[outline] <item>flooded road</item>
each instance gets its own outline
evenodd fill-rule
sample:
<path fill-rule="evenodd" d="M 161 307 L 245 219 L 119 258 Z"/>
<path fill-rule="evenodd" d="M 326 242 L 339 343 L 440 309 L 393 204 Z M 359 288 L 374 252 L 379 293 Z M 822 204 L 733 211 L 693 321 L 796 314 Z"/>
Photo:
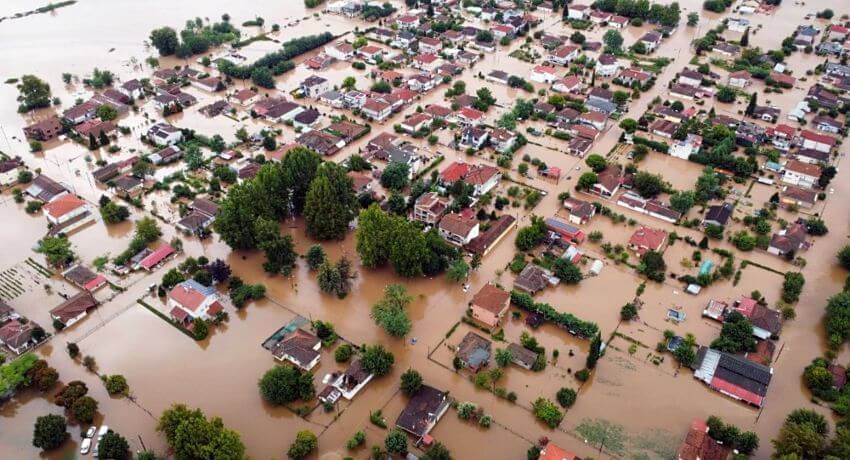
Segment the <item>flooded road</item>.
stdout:
<path fill-rule="evenodd" d="M 428 384 L 451 392 L 451 397 L 480 404 L 498 423 L 488 431 L 461 421 L 450 410 L 432 434 L 459 458 L 522 458 L 529 445 L 544 435 L 582 456 L 625 457 L 641 452 L 652 458 L 667 458 L 675 449 L 693 418 L 717 415 L 762 438 L 757 458 L 769 458 L 770 443 L 790 409 L 813 406 L 800 378 L 803 367 L 825 349 L 821 321 L 825 299 L 841 289 L 846 273 L 833 264 L 835 252 L 845 243 L 850 202 L 850 174 L 845 167 L 832 183 L 835 188 L 821 213 L 831 231 L 804 254 L 806 286 L 797 307 L 797 318 L 785 324 L 765 409 L 758 412 L 710 391 L 684 371 L 678 372 L 669 353 L 660 364 L 653 364 L 655 345 L 665 329 L 694 334 L 701 345 L 712 341 L 719 326 L 699 317 L 708 298 L 733 299 L 757 289 L 771 302 L 778 300 L 782 277 L 752 265 L 743 270 L 740 283 L 718 282 L 696 297 L 685 295 L 678 284 L 648 284 L 640 321 L 619 325 L 619 308 L 633 297 L 641 280 L 627 267 L 607 260 L 603 273 L 574 287 L 560 286 L 538 294 L 538 299 L 597 323 L 605 337 L 618 332 L 592 379 L 581 386 L 577 403 L 568 411 L 560 430 L 551 431 L 533 419 L 526 407 L 541 394 L 551 399 L 559 388 L 580 386 L 570 374 L 583 367 L 588 345 L 549 325 L 533 332 L 542 345 L 561 354 L 542 374 L 509 368 L 499 385 L 518 394 L 517 405 L 498 398 L 442 366 L 451 366 L 447 344 L 457 343 L 468 328 L 464 324 L 446 340 L 445 335 L 462 316 L 473 293 L 490 280 L 510 287 L 514 276 L 504 268 L 514 255 L 513 233 L 494 249 L 471 277 L 469 294 L 444 278 L 404 280 L 385 270 L 359 269 L 350 295 L 343 300 L 323 294 L 302 259 L 291 278 L 271 277 L 262 271 L 263 254 L 233 252 L 215 236 L 202 242 L 184 237 L 185 254 L 224 259 L 243 280 L 267 285 L 269 298 L 230 313 L 230 321 L 202 342 L 193 342 L 135 302 L 178 260 L 145 279 L 138 279 L 90 317 L 64 331 L 36 352 L 58 370 L 62 381 L 84 380 L 100 404 L 99 419 L 125 436 L 133 448 L 165 451 L 165 440 L 155 432 L 155 418 L 175 401 L 203 409 L 240 433 L 251 458 L 282 458 L 298 430 L 309 429 L 320 435 L 320 458 L 367 457 L 367 451 L 347 452 L 345 442 L 357 429 L 367 432 L 367 446 L 382 444 L 385 432 L 369 423 L 369 412 L 380 407 L 391 423 L 406 403 L 397 391 L 399 375 L 409 368 L 420 370 Z M 227 12 L 236 25 L 259 16 L 283 26 L 277 37 L 281 39 L 327 31 L 342 33 L 365 25 L 326 14 L 317 19 L 305 12 L 301 2 L 256 1 L 244 8 L 222 0 L 191 2 L 84 0 L 48 14 L 0 22 L 0 80 L 31 73 L 47 80 L 65 108 L 90 93 L 80 85 L 61 82 L 64 71 L 83 77 L 95 67 L 110 69 L 124 80 L 153 71 L 143 62 L 152 51 L 143 45 L 151 29 L 165 25 L 180 28 L 185 20 L 200 16 L 214 21 Z M 335 418 L 318 408 L 304 420 L 288 410 L 263 404 L 257 390 L 257 379 L 276 362 L 260 345 L 263 339 L 296 316 L 332 322 L 343 339 L 356 343 L 382 343 L 396 355 L 393 373 L 372 382 Z M 16 87 L 6 83 L 0 86 L 0 151 L 23 157 L 31 169 L 39 168 L 94 203 L 103 192 L 90 178 L 97 159 L 119 160 L 146 151 L 137 136 L 151 121 L 142 114 L 131 115 L 121 123 L 133 127 L 133 136 L 121 136 L 121 152 L 111 154 L 57 141 L 45 153 L 31 154 L 20 129 L 49 110 L 23 116 L 15 113 Z M 38 453 L 31 445 L 32 422 L 39 415 L 62 412 L 47 397 L 26 391 L 0 408 L 0 458 L 32 458 Z M 692 57 L 688 44 L 727 16 L 702 12 L 699 27 L 684 27 L 686 13 L 700 10 L 701 1 L 688 0 L 681 3 L 683 23 L 654 55 L 674 59 L 658 76 L 655 87 L 631 103 L 626 117 L 637 119 Z M 532 212 L 513 207 L 510 211 L 524 226 L 530 213 L 549 217 L 560 209 L 559 192 L 572 191 L 579 175 L 587 170 L 582 159 L 559 152 L 565 143 L 547 136 L 519 151 L 563 169 L 565 178 L 557 184 L 537 177 L 522 180 L 549 193 Z M 43 215 L 28 216 L 7 192 L 0 196 L 0 241 L 10 241 L 0 260 L 0 270 L 36 256 L 31 250 L 46 229 Z M 414 298 L 410 310 L 415 341 L 388 338 L 369 317 L 370 309 L 390 282 L 404 284 Z M 482 86 L 491 88 L 501 107 L 490 109 L 487 121 L 494 122 L 518 97 L 530 98 L 534 95 L 473 77 L 498 68 L 524 77 L 533 66 L 498 50 L 463 74 L 469 95 Z M 832 3 L 812 0 L 805 7 L 786 2 L 773 16 L 748 16 L 761 29 L 750 35 L 751 45 L 774 50 L 805 16 Z M 125 248 L 132 230 L 130 223 L 109 227 L 98 221 L 71 236 L 75 251 L 87 265 L 104 253 L 117 254 Z M 231 140 L 238 125 L 259 129 L 261 122 L 205 118 L 196 111 L 213 98 L 189 88 L 202 102 L 170 122 Z M 135 401 L 110 398 L 96 376 L 66 356 L 65 342 L 78 342 L 83 354 L 96 357 L 99 373 L 126 375 Z M 676 189 L 690 188 L 702 167 L 654 153 L 639 167 L 665 175 Z M 628 435 L 623 452 L 608 447 L 601 453 L 580 434 L 596 418 L 621 426 Z M 23 314 L 48 327 L 49 309 L 62 301 L 56 294 L 36 291 L 10 303 Z M 606 242 L 624 244 L 635 227 L 599 216 L 587 228 L 602 231 Z M 353 74 L 364 89 L 371 83 L 365 73 L 340 62 L 321 73 L 334 84 Z M 804 96 L 807 85 L 781 94 L 759 95 L 787 112 Z M 665 253 L 670 272 L 685 272 L 679 260 L 688 258 L 694 249 L 680 241 Z M 619 208 L 621 212 L 641 223 L 700 239 L 699 232 L 674 226 Z M 352 233 L 344 241 L 323 244 L 332 261 L 344 255 L 357 261 Z M 354 153 L 379 132 L 391 132 L 398 115 L 332 158 L 337 162 Z M 301 221 L 282 223 L 302 255 L 314 242 L 305 237 Z M 816 56 L 794 53 L 787 62 L 798 78 L 820 61 Z M 742 256 L 782 272 L 794 268 L 785 261 L 759 251 Z M 279 88 L 289 91 L 311 73 L 301 66 L 277 80 Z M 615 147 L 621 130 L 614 125 L 591 150 L 604 155 Z M 663 320 L 667 308 L 676 305 L 688 312 L 689 320 L 677 326 Z M 7 0 L 0 5 L 0 16 L 33 8 L 31 1 Z M 338 369 L 331 351 L 324 351 L 315 380 Z M 553 17 L 543 17 L 546 32 L 569 35 L 572 31 Z M 517 341 L 526 325 L 511 319 L 505 329 L 506 341 Z M 652 27 L 644 25 L 622 31 L 628 46 Z M 414 106 L 446 102 L 441 87 L 422 98 Z M 445 154 L 444 164 L 469 157 L 438 144 L 433 150 Z M 58 458 L 77 449 L 78 429 L 70 428 L 74 441 L 50 456 Z M 601 245 L 585 242 L 586 254 L 602 258 Z M 165 242 L 177 234 L 173 226 L 161 222 Z M 737 114 L 739 106 L 718 105 L 718 113 Z M 588 40 L 600 40 L 606 29 L 587 31 Z M 297 134 L 286 128 L 278 141 L 291 142 Z M 624 336 L 641 343 L 634 353 Z M 258 33 L 257 28 L 243 28 L 243 37 Z M 771 190 L 755 191 L 763 202 Z M 185 63 L 165 58 L 162 66 Z M 516 157 L 510 175 L 518 178 Z M 133 220 L 149 211 L 133 210 Z M 442 145 L 452 137 L 441 133 Z"/>

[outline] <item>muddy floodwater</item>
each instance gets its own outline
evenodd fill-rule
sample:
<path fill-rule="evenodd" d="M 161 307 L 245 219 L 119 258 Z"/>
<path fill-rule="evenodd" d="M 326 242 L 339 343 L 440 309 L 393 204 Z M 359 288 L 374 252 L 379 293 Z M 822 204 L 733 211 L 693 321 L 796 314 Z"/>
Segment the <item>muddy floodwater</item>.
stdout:
<path fill-rule="evenodd" d="M 639 320 L 621 324 L 619 309 L 633 298 L 642 280 L 627 266 L 604 258 L 601 244 L 587 242 L 581 247 L 588 257 L 606 260 L 602 273 L 575 286 L 556 286 L 536 295 L 537 300 L 597 323 L 610 345 L 590 381 L 580 384 L 571 374 L 584 367 L 589 343 L 548 324 L 532 332 L 550 357 L 542 374 L 508 366 L 499 385 L 518 394 L 514 404 L 474 385 L 467 374 L 453 372 L 451 349 L 472 327 L 459 323 L 474 293 L 491 280 L 510 287 L 515 276 L 506 268 L 515 253 L 513 232 L 484 258 L 482 267 L 471 273 L 469 293 L 445 278 L 400 279 L 388 269 L 365 269 L 358 264 L 354 234 L 323 245 L 332 261 L 344 255 L 354 261 L 358 272 L 350 295 L 342 300 L 322 293 L 302 257 L 292 277 L 270 276 L 263 271 L 261 252 L 234 252 L 215 235 L 203 241 L 183 237 L 185 254 L 154 273 L 118 281 L 123 288 L 84 320 L 62 331 L 35 351 L 59 371 L 61 381 L 84 380 L 100 404 L 97 420 L 124 435 L 134 450 L 167 451 L 165 440 L 155 429 L 157 416 L 176 401 L 200 408 L 240 433 L 251 459 L 283 458 L 299 430 L 309 429 L 319 435 L 319 459 L 368 458 L 368 446 L 381 445 L 387 432 L 369 423 L 369 413 L 379 408 L 392 425 L 407 401 L 398 390 L 399 375 L 409 368 L 419 370 L 427 384 L 449 392 L 458 401 L 474 401 L 497 421 L 489 430 L 461 420 L 451 409 L 431 434 L 451 450 L 455 458 L 520 459 L 544 435 L 584 458 L 672 458 L 693 419 L 715 415 L 759 435 L 762 444 L 755 457 L 769 458 L 771 443 L 788 412 L 799 407 L 815 407 L 801 380 L 802 369 L 826 348 L 821 320 L 826 299 L 842 289 L 846 273 L 834 264 L 834 255 L 846 242 L 850 210 L 850 168 L 841 167 L 825 203 L 815 208 L 831 230 L 804 253 L 806 284 L 793 320 L 785 323 L 772 366 L 774 373 L 763 410 L 756 410 L 710 391 L 686 369 L 678 369 L 671 355 L 654 351 L 666 328 L 706 346 L 720 332 L 718 324 L 699 317 L 709 298 L 732 300 L 758 289 L 771 305 L 780 299 L 783 272 L 795 267 L 761 250 L 738 256 L 756 262 L 742 269 L 740 282 L 721 281 L 694 297 L 682 292 L 681 283 L 647 283 Z M 216 21 L 227 12 L 237 26 L 258 16 L 282 28 L 270 35 L 278 41 L 328 31 L 338 35 L 371 26 L 361 21 L 305 10 L 301 0 L 235 2 L 220 0 L 84 0 L 48 13 L 11 17 L 39 6 L 32 0 L 0 1 L 0 35 L 0 81 L 31 73 L 47 81 L 65 109 L 91 94 L 78 80 L 66 85 L 61 74 L 88 75 L 94 67 L 113 71 L 122 81 L 152 73 L 145 60 L 157 51 L 145 44 L 152 29 L 167 25 L 178 29 L 194 17 Z M 381 343 L 396 355 L 392 373 L 373 381 L 351 402 L 328 414 L 319 407 L 303 419 L 287 408 L 267 406 L 258 395 L 257 380 L 277 361 L 260 345 L 265 338 L 298 316 L 332 322 L 343 340 L 356 344 Z M 187 256 L 225 259 L 239 278 L 267 286 L 267 298 L 236 311 L 204 341 L 194 342 L 136 302 L 162 303 L 146 290 Z M 21 128 L 54 112 L 50 109 L 18 115 L 15 84 L 0 84 L 0 151 L 24 160 L 95 204 L 104 190 L 91 179 L 97 160 L 117 161 L 148 151 L 138 136 L 160 116 L 149 106 L 120 120 L 133 134 L 119 137 L 120 152 L 92 151 L 68 141 L 48 141 L 43 152 L 31 154 Z M 27 258 L 44 262 L 32 249 L 47 230 L 44 215 L 28 215 L 6 189 L 0 196 L 0 272 L 17 267 L 27 291 L 9 302 L 16 310 L 52 331 L 49 310 L 63 301 L 59 294 L 75 291 L 56 276 L 47 281 L 28 269 Z M 534 141 L 520 150 L 508 175 L 516 177 L 517 157 L 528 154 L 564 171 L 559 183 L 540 177 L 523 178 L 524 184 L 547 193 L 535 209 L 505 208 L 524 226 L 532 215 L 550 216 L 563 210 L 557 194 L 572 190 L 587 166 L 553 137 L 528 138 Z M 638 119 L 656 96 L 666 97 L 666 84 L 692 60 L 689 43 L 730 15 L 701 11 L 702 0 L 683 0 L 682 24 L 653 55 L 673 59 L 657 77 L 656 86 L 631 103 L 625 117 Z M 0 406 L 0 458 L 35 458 L 41 454 L 32 445 L 33 422 L 39 415 L 62 412 L 49 395 L 27 390 Z M 836 8 L 836 18 L 850 9 L 829 0 L 808 1 L 803 5 L 787 0 L 771 15 L 752 14 L 750 45 L 773 50 L 802 23 L 827 24 L 804 16 L 827 7 Z M 496 69 L 527 76 L 534 65 L 507 55 L 523 41 L 517 40 L 463 72 L 468 94 L 488 86 L 499 103 L 486 114 L 492 124 L 519 98 L 529 94 L 475 77 Z M 132 236 L 132 222 L 108 226 L 99 220 L 70 234 L 73 249 L 86 266 L 98 257 L 123 252 Z M 413 298 L 409 312 L 414 327 L 406 339 L 391 339 L 370 318 L 371 307 L 390 283 L 404 284 Z M 267 124 L 247 118 L 203 117 L 197 110 L 214 98 L 190 87 L 201 103 L 168 121 L 231 142 L 238 127 L 255 132 Z M 584 230 L 600 230 L 611 244 L 625 244 L 638 223 L 701 239 L 701 232 L 668 224 L 619 208 L 635 225 L 597 216 Z M 580 395 L 559 429 L 553 431 L 534 419 L 528 407 L 540 395 L 553 400 L 560 387 L 575 388 Z M 675 189 L 690 189 L 703 169 L 699 165 L 653 152 L 640 168 L 663 175 Z M 65 342 L 78 342 L 82 353 L 96 358 L 98 374 L 123 374 L 130 383 L 132 398 L 110 397 L 96 376 L 68 357 Z M 742 198 L 737 217 L 761 207 L 778 187 L 750 183 L 732 186 Z M 447 146 L 452 135 L 444 131 L 435 146 L 413 139 L 426 157 L 446 156 L 441 166 L 470 157 Z M 759 102 L 780 106 L 783 116 L 803 98 L 811 81 L 781 94 L 759 94 Z M 338 86 L 346 76 L 355 76 L 361 89 L 371 84 L 366 72 L 339 61 L 319 73 Z M 670 272 L 684 274 L 694 248 L 680 241 L 668 248 L 665 257 Z M 145 196 L 146 209 L 131 209 L 131 222 L 149 214 L 153 205 L 161 217 L 175 211 L 165 194 Z M 371 133 L 331 158 L 342 162 L 379 132 L 392 132 L 401 115 L 373 126 Z M 283 221 L 282 232 L 292 235 L 299 255 L 316 243 L 305 236 L 303 221 Z M 823 59 L 797 52 L 786 60 L 798 79 Z M 276 80 L 281 92 L 289 92 L 312 73 L 301 65 Z M 615 148 L 622 131 L 613 122 L 591 151 L 605 155 Z M 601 448 L 582 435 L 600 427 L 617 434 L 622 445 Z M 45 457 L 64 458 L 79 450 L 81 427 L 71 424 L 69 443 Z M 327 348 L 314 372 L 318 391 L 324 375 L 341 369 Z M 543 15 L 543 31 L 564 36 L 573 32 L 556 15 Z M 527 325 L 508 314 L 504 341 L 516 343 Z M 443 99 L 445 85 L 423 96 L 415 105 L 451 104 Z M 352 453 L 344 443 L 359 429 L 367 433 L 366 447 Z M 668 307 L 686 311 L 689 319 L 678 325 L 664 320 Z M 636 42 L 651 26 L 623 29 L 626 46 Z M 715 104 L 716 111 L 738 117 L 745 104 Z M 160 220 L 164 242 L 177 235 L 174 225 Z M 697 27 L 685 27 L 685 17 L 694 10 L 702 16 Z M 260 42 L 252 52 L 262 54 L 279 46 L 273 42 Z M 277 142 L 291 143 L 298 134 L 285 127 Z M 195 63 L 171 58 L 161 60 L 161 67 Z M 605 28 L 587 31 L 588 40 L 600 41 Z M 241 27 L 244 38 L 261 32 L 258 27 Z M 488 153 L 473 160 L 496 164 Z M 845 349 L 837 360 L 845 365 L 850 355 Z M 846 141 L 840 148 L 839 163 L 849 149 Z M 159 169 L 158 180 L 176 170 Z M 734 249 L 721 241 L 715 247 Z M 299 63 L 316 52 L 296 58 Z"/>

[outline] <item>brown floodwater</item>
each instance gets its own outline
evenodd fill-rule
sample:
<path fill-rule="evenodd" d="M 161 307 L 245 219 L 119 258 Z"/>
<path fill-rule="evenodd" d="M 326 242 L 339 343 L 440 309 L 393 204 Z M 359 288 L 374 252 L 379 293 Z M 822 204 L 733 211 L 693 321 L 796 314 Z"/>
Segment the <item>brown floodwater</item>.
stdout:
<path fill-rule="evenodd" d="M 461 458 L 521 458 L 531 442 L 546 436 L 583 456 L 629 456 L 640 451 L 652 458 L 668 457 L 685 433 L 691 419 L 716 414 L 762 437 L 758 458 L 768 458 L 770 445 L 788 411 L 811 404 L 800 379 L 802 368 L 823 350 L 822 309 L 827 297 L 840 290 L 845 274 L 832 263 L 834 252 L 846 242 L 849 184 L 845 170 L 832 182 L 835 189 L 821 211 L 830 229 L 804 256 L 807 285 L 797 306 L 797 319 L 785 325 L 765 409 L 757 412 L 710 391 L 686 372 L 678 372 L 669 355 L 658 365 L 651 363 L 656 343 L 667 328 L 681 335 L 692 332 L 702 345 L 717 335 L 718 325 L 699 318 L 708 298 L 731 299 L 757 289 L 772 303 L 779 297 L 782 278 L 752 265 L 743 270 L 740 283 L 718 282 L 696 297 L 683 294 L 679 284 L 648 284 L 639 321 L 619 325 L 619 308 L 633 297 L 640 280 L 625 266 L 608 261 L 600 276 L 583 281 L 580 286 L 551 288 L 537 296 L 559 309 L 598 323 L 606 338 L 614 331 L 643 344 L 631 353 L 630 343 L 619 335 L 613 341 L 592 380 L 580 387 L 578 402 L 567 413 L 561 430 L 552 431 L 535 421 L 526 407 L 540 395 L 552 398 L 560 387 L 579 388 L 570 373 L 582 367 L 588 345 L 548 325 L 533 334 L 548 351 L 559 349 L 560 357 L 541 374 L 509 368 L 499 384 L 519 395 L 516 406 L 474 386 L 465 376 L 451 372 L 451 354 L 445 344 L 456 344 L 469 327 L 463 324 L 444 342 L 445 333 L 462 317 L 471 296 L 483 284 L 495 280 L 509 287 L 514 277 L 504 268 L 515 252 L 509 235 L 470 277 L 470 293 L 443 278 L 408 280 L 395 277 L 390 270 L 358 270 L 352 293 L 343 301 L 323 294 L 302 260 L 292 278 L 270 277 L 261 270 L 262 254 L 233 252 L 217 238 L 185 241 L 185 253 L 223 259 L 232 265 L 235 275 L 268 286 L 268 298 L 229 315 L 231 321 L 197 344 L 134 302 L 145 293 L 147 286 L 180 261 L 170 262 L 153 276 L 135 277 L 118 282 L 128 289 L 37 350 L 60 373 L 62 381 L 84 380 L 100 403 L 99 419 L 127 437 L 134 451 L 146 447 L 164 453 L 166 443 L 155 431 L 155 416 L 176 401 L 196 406 L 240 432 L 252 458 L 281 458 L 298 430 L 310 429 L 320 434 L 320 458 L 366 457 L 366 450 L 346 451 L 345 442 L 357 429 L 367 432 L 367 445 L 381 444 L 386 433 L 368 422 L 368 412 L 380 408 L 392 423 L 406 402 L 397 391 L 398 376 L 407 368 L 417 368 L 428 384 L 451 391 L 452 397 L 481 405 L 497 422 L 489 431 L 457 419 L 452 410 L 431 434 Z M 90 95 L 79 83 L 66 86 L 60 78 L 63 71 L 86 76 L 95 67 L 112 70 L 123 80 L 152 72 L 143 61 L 152 51 L 143 43 L 151 29 L 164 25 L 180 28 L 185 20 L 198 16 L 215 20 L 229 12 L 235 25 L 258 16 L 286 26 L 274 37 L 279 40 L 328 30 L 342 34 L 364 24 L 322 14 L 318 19 L 306 13 L 301 2 L 254 1 L 249 8 L 222 1 L 147 2 L 85 0 L 55 12 L 0 22 L 0 80 L 33 72 L 49 82 L 68 108 L 76 98 Z M 371 382 L 352 403 L 340 405 L 341 415 L 323 414 L 320 407 L 305 419 L 262 403 L 255 383 L 275 361 L 260 345 L 264 338 L 298 315 L 333 322 L 341 336 L 354 343 L 382 343 L 395 353 L 397 365 L 390 375 Z M 70 185 L 76 193 L 93 202 L 104 192 L 90 179 L 99 158 L 113 162 L 146 150 L 137 137 L 157 116 L 146 106 L 121 121 L 134 135 L 121 137 L 117 154 L 56 141 L 46 144 L 46 153 L 29 154 L 20 128 L 52 110 L 21 116 L 15 112 L 16 88 L 0 84 L 0 151 L 23 156 L 30 166 Z M 32 458 L 39 453 L 31 445 L 32 423 L 38 415 L 61 412 L 50 397 L 27 391 L 0 407 L 0 458 Z M 30 250 L 47 229 L 43 215 L 29 216 L 5 193 L 0 197 L 0 240 L 6 243 L 0 270 L 39 257 Z M 570 190 L 587 166 L 579 159 L 556 151 L 565 148 L 554 138 L 530 138 L 545 145 L 528 145 L 519 152 L 562 168 L 564 179 L 559 184 L 537 178 L 523 180 L 549 193 L 533 211 L 540 216 L 559 211 L 558 192 Z M 666 84 L 692 57 L 687 44 L 726 16 L 702 12 L 698 28 L 686 28 L 683 24 L 654 54 L 674 61 L 662 71 L 655 88 L 632 103 L 626 117 L 638 118 L 656 95 L 664 96 Z M 416 343 L 389 338 L 369 318 L 371 306 L 390 282 L 404 284 L 414 297 L 410 310 Z M 470 94 L 484 85 L 492 89 L 502 108 L 494 108 L 486 116 L 493 123 L 516 99 L 533 97 L 522 91 L 488 83 L 474 76 L 497 69 L 526 76 L 534 65 L 507 56 L 507 50 L 486 57 L 462 77 Z M 749 19 L 761 28 L 750 36 L 751 47 L 777 48 L 805 15 L 833 4 L 817 0 L 802 6 L 787 2 L 772 16 L 749 15 Z M 131 224 L 107 227 L 100 221 L 70 235 L 73 246 L 84 262 L 127 247 Z M 236 128 L 246 126 L 251 132 L 266 126 L 238 114 L 239 122 L 225 117 L 206 118 L 197 109 L 219 97 L 189 88 L 200 104 L 168 120 L 179 126 L 232 139 Z M 629 455 L 608 450 L 600 455 L 577 431 L 586 419 L 602 419 L 621 426 L 630 437 L 625 446 Z M 65 342 L 78 341 L 83 353 L 96 357 L 99 373 L 127 376 L 134 400 L 110 398 L 95 376 L 67 357 Z M 55 292 L 73 290 L 55 277 L 50 291 L 34 289 L 10 303 L 23 314 L 45 325 L 51 324 L 47 311 L 62 300 Z M 700 166 L 655 154 L 640 165 L 651 172 L 662 173 L 676 188 L 689 188 L 700 172 Z M 587 228 L 604 232 L 606 242 L 625 244 L 634 228 L 599 216 Z M 339 85 L 347 75 L 357 77 L 358 87 L 368 88 L 368 74 L 338 62 L 321 73 Z M 679 262 L 690 257 L 694 249 L 680 241 L 666 251 L 666 259 L 672 273 L 694 272 Z M 811 81 L 781 94 L 759 95 L 787 112 L 801 99 Z M 345 255 L 356 261 L 353 235 L 324 245 L 332 260 Z M 361 149 L 374 134 L 390 131 L 401 116 L 373 126 L 373 132 L 333 158 L 336 162 Z M 429 156 L 436 152 L 446 155 L 445 164 L 466 155 L 444 147 L 452 137 L 446 130 L 434 148 L 413 140 Z M 798 78 L 822 59 L 796 52 L 787 62 Z M 617 209 L 636 221 L 699 239 L 699 233 Z M 301 222 L 285 222 L 281 228 L 292 235 L 301 254 L 314 242 L 305 237 Z M 738 255 L 778 270 L 793 268 L 786 262 L 762 252 Z M 742 207 L 757 208 L 776 190 L 756 184 Z M 592 151 L 607 154 L 615 146 L 621 130 L 613 126 L 596 144 Z M 278 79 L 279 88 L 288 92 L 311 72 L 301 67 Z M 31 0 L 7 0 L 0 5 L 0 16 L 33 9 Z M 678 305 L 688 313 L 688 320 L 678 326 L 664 321 L 666 309 Z M 338 370 L 330 351 L 315 372 L 317 384 L 326 373 Z M 449 104 L 443 99 L 444 86 L 422 97 L 416 105 Z M 525 326 L 518 320 L 508 320 L 506 341 L 517 341 Z M 570 35 L 554 17 L 545 18 L 543 28 L 549 32 Z M 629 27 L 623 33 L 628 46 L 651 27 Z M 683 15 L 700 9 L 701 0 L 682 1 Z M 743 105 L 720 104 L 716 110 L 732 115 L 743 109 Z M 599 245 L 585 243 L 583 248 L 592 257 L 602 257 Z M 508 211 L 523 223 L 530 211 L 511 207 Z M 79 439 L 78 427 L 63 452 L 75 451 Z M 288 143 L 297 136 L 290 127 L 277 140 Z M 167 241 L 176 234 L 173 226 L 161 224 Z M 600 40 L 604 29 L 586 32 L 589 40 Z M 167 204 L 164 195 L 154 194 L 158 211 Z M 272 43 L 255 43 L 259 53 Z M 169 58 L 162 65 L 185 64 Z M 134 220 L 147 212 L 133 210 Z M 748 185 L 734 186 L 743 195 Z M 175 170 L 161 169 L 158 178 Z"/>

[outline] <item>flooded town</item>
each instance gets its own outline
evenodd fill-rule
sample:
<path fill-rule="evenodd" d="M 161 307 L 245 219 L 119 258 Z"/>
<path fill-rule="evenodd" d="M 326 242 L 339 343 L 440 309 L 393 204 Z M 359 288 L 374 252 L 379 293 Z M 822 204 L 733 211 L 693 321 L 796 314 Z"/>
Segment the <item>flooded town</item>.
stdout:
<path fill-rule="evenodd" d="M 223 1 L 0 1 L 0 447 L 0 458 L 277 459 L 850 459 L 850 227 L 850 175 L 843 167 L 850 108 L 850 3 L 821 0 L 256 0 L 246 5 Z"/>

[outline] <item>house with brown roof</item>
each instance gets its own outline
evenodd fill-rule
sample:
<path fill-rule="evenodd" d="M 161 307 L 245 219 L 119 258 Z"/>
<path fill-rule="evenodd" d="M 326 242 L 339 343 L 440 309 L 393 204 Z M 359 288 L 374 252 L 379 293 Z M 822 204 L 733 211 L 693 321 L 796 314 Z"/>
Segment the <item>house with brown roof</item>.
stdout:
<path fill-rule="evenodd" d="M 58 116 L 53 116 L 46 119 L 42 120 L 23 128 L 24 133 L 27 139 L 39 141 L 47 141 L 56 137 L 62 132 L 63 128 Z"/>
<path fill-rule="evenodd" d="M 611 198 L 616 194 L 623 182 L 623 176 L 621 168 L 618 166 L 610 166 L 603 171 L 597 174 L 597 182 L 593 185 L 589 191 L 605 198 Z"/>
<path fill-rule="evenodd" d="M 310 149 L 315 151 L 321 155 L 329 156 L 338 152 L 346 144 L 343 140 L 332 134 L 316 130 L 312 130 L 302 134 L 296 138 L 296 142 Z"/>
<path fill-rule="evenodd" d="M 456 352 L 456 356 L 465 367 L 475 372 L 488 365 L 491 354 L 491 342 L 475 332 L 470 331 L 466 334 L 457 347 Z"/>
<path fill-rule="evenodd" d="M 439 233 L 442 238 L 451 243 L 460 246 L 466 245 L 473 239 L 479 235 L 479 224 L 474 215 L 470 216 L 460 213 L 452 213 L 443 217 L 440 221 L 438 227 Z"/>
<path fill-rule="evenodd" d="M 773 235 L 768 248 L 768 253 L 792 259 L 797 252 L 808 247 L 806 240 L 807 230 L 805 224 L 801 223 L 795 223 L 790 225 L 786 228 Z"/>
<path fill-rule="evenodd" d="M 36 176 L 25 191 L 26 194 L 44 203 L 48 203 L 59 198 L 69 193 L 69 190 L 64 186 L 45 175 L 41 174 Z"/>
<path fill-rule="evenodd" d="M 436 425 L 451 405 L 451 401 L 448 397 L 448 393 L 436 389 L 428 385 L 422 385 L 418 391 L 409 400 L 406 406 L 396 421 L 396 426 L 416 437 L 418 441 L 427 436 Z"/>
<path fill-rule="evenodd" d="M 527 292 L 532 295 L 542 290 L 551 284 L 556 284 L 557 280 L 551 272 L 533 263 L 528 263 L 523 269 L 514 281 L 514 288 Z"/>
<path fill-rule="evenodd" d="M 817 200 L 817 192 L 810 189 L 805 189 L 793 186 L 785 186 L 780 193 L 780 203 L 784 206 L 794 206 L 801 208 L 809 209 L 813 207 Z"/>
<path fill-rule="evenodd" d="M 17 355 L 21 354 L 28 350 L 35 342 L 33 338 L 33 333 L 36 326 L 33 322 L 20 319 L 13 319 L 0 326 L 0 344 L 4 345 Z"/>
<path fill-rule="evenodd" d="M 89 310 L 97 307 L 98 303 L 92 294 L 87 291 L 83 291 L 70 298 L 49 312 L 54 321 L 55 325 L 61 324 L 63 328 L 70 326 L 86 316 Z"/>
<path fill-rule="evenodd" d="M 510 343 L 506 349 L 511 353 L 511 362 L 519 366 L 528 370 L 531 370 L 538 358 L 538 353 L 535 352 L 515 343 Z"/>
<path fill-rule="evenodd" d="M 89 292 L 93 292 L 109 283 L 108 282 L 105 277 L 94 272 L 83 265 L 77 264 L 63 272 L 62 276 L 67 280 L 79 288 Z"/>
<path fill-rule="evenodd" d="M 708 425 L 702 420 L 697 419 L 693 421 L 689 430 L 678 451 L 678 460 L 727 460 L 731 452 L 731 448 L 723 445 L 711 438 L 708 434 Z"/>
<path fill-rule="evenodd" d="M 489 227 L 466 245 L 465 249 L 474 254 L 479 254 L 485 257 L 512 229 L 516 227 L 516 219 L 512 216 L 508 214 L 504 214 L 495 221 L 491 223 Z"/>
<path fill-rule="evenodd" d="M 570 223 L 577 225 L 583 225 L 590 221 L 595 214 L 597 208 L 592 203 L 569 197 L 563 201 L 563 207 L 570 212 L 569 213 L 568 219 Z"/>
<path fill-rule="evenodd" d="M 423 222 L 429 225 L 435 225 L 444 215 L 450 204 L 450 199 L 441 196 L 435 192 L 427 192 L 419 197 L 415 203 L 413 213 L 413 219 L 419 221 Z"/>
<path fill-rule="evenodd" d="M 474 319 L 491 328 L 495 328 L 499 326 L 509 307 L 510 293 L 500 288 L 493 284 L 488 283 L 481 288 L 475 295 L 470 304 L 471 312 Z"/>
<path fill-rule="evenodd" d="M 312 333 L 297 328 L 296 330 L 288 334 L 272 348 L 272 353 L 275 358 L 280 361 L 287 361 L 304 370 L 309 371 L 317 365 L 320 359 L 320 349 L 322 344 L 320 339 Z"/>
<path fill-rule="evenodd" d="M 349 400 L 353 399 L 366 385 L 372 379 L 374 375 L 365 370 L 360 359 L 354 359 L 345 372 L 338 375 L 332 374 L 333 381 L 332 386 L 340 391 L 343 397 Z"/>

